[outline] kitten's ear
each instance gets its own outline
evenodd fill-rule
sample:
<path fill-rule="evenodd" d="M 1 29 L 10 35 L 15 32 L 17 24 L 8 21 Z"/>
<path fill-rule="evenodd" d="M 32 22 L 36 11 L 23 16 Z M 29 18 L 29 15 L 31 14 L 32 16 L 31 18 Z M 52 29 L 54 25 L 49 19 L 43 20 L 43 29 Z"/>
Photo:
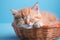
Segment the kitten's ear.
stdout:
<path fill-rule="evenodd" d="M 38 2 L 36 2 L 36 4 L 31 8 L 34 9 L 35 11 L 39 11 Z"/>
<path fill-rule="evenodd" d="M 10 10 L 14 16 L 15 15 L 18 13 L 17 10 L 11 9 Z"/>

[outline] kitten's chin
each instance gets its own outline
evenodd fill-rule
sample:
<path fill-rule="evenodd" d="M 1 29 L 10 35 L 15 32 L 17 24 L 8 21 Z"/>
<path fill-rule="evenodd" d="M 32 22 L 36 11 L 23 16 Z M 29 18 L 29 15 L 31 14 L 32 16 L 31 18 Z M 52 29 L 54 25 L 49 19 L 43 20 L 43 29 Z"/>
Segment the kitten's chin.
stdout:
<path fill-rule="evenodd" d="M 26 29 L 30 29 L 34 26 L 33 25 L 21 24 L 20 24 L 16 26 L 21 27 Z"/>
<path fill-rule="evenodd" d="M 34 26 L 32 25 L 25 25 L 27 24 L 21 26 L 26 29 L 30 29 Z"/>

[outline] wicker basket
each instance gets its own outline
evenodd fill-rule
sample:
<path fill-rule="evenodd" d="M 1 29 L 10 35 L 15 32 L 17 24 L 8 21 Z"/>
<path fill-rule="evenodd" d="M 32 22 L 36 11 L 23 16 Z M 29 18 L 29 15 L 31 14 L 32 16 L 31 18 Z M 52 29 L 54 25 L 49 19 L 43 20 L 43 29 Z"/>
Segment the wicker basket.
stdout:
<path fill-rule="evenodd" d="M 23 40 L 56 40 L 56 38 L 60 37 L 60 27 L 46 27 L 44 26 L 40 28 L 36 28 L 34 27 L 31 29 L 17 28 L 19 27 L 13 26 L 14 29 L 19 38 L 21 38 Z"/>

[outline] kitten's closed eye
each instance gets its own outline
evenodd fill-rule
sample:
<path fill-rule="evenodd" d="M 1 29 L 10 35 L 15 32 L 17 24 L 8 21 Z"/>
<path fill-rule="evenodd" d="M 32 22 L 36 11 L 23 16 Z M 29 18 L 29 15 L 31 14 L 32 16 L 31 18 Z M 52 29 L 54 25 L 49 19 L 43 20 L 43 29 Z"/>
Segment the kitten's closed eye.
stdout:
<path fill-rule="evenodd" d="M 16 17 L 14 18 L 16 19 L 20 19 L 20 17 L 18 16 Z"/>
<path fill-rule="evenodd" d="M 21 18 L 25 19 L 24 18 L 23 15 Z"/>
<path fill-rule="evenodd" d="M 25 19 L 21 17 L 20 20 L 23 21 Z"/>

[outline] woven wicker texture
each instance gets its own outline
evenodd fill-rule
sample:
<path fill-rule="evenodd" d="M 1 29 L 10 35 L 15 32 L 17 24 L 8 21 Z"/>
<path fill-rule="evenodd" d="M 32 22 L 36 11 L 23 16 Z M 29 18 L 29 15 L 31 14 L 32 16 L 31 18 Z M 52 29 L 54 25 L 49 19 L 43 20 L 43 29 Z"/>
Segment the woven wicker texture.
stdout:
<path fill-rule="evenodd" d="M 42 28 L 44 27 L 38 28 L 32 27 L 34 28 L 30 29 L 19 28 L 15 26 L 13 26 L 14 29 L 19 38 L 21 38 L 23 40 L 56 40 L 56 38 L 60 37 L 60 27 L 48 27 L 46 28 L 47 27 Z"/>

